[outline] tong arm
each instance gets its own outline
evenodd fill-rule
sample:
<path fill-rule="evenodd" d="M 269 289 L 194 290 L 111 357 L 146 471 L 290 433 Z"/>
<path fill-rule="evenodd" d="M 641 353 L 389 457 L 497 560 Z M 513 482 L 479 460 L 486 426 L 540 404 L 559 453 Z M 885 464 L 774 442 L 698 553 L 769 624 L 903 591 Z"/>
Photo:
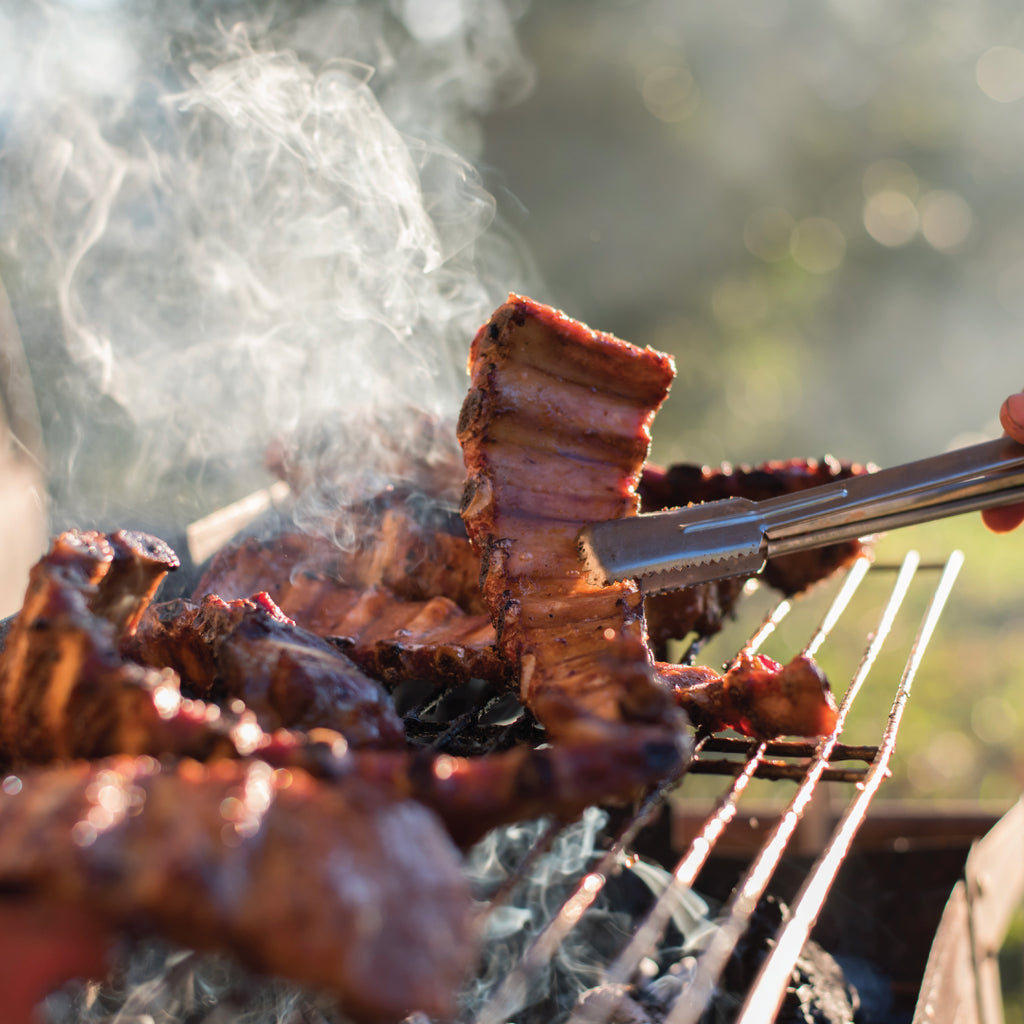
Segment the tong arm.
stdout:
<path fill-rule="evenodd" d="M 677 588 L 712 579 L 761 572 L 768 557 L 866 536 L 903 526 L 1024 500 L 1024 447 L 1005 437 L 906 464 L 758 502 L 735 498 L 589 525 L 579 535 L 580 555 L 594 583 L 636 578 L 647 593 Z"/>

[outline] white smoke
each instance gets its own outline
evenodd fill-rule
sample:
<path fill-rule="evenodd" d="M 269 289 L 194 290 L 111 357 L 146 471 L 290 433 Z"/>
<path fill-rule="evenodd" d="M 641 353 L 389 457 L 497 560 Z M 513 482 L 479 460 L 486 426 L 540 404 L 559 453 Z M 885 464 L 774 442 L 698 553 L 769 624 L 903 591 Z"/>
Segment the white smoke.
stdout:
<path fill-rule="evenodd" d="M 0 271 L 21 329 L 41 406 L 58 515 L 83 517 L 128 508 L 181 521 L 262 483 L 262 455 L 268 443 L 312 422 L 325 423 L 340 473 L 361 473 L 374 464 L 376 442 L 416 435 L 423 417 L 451 417 L 463 395 L 465 353 L 473 332 L 510 289 L 527 287 L 528 263 L 495 219 L 495 205 L 475 168 L 482 114 L 522 95 L 531 82 L 508 12 L 497 0 L 405 0 L 353 3 L 160 3 L 141 0 L 94 0 L 48 4 L 21 0 L 0 14 Z"/>

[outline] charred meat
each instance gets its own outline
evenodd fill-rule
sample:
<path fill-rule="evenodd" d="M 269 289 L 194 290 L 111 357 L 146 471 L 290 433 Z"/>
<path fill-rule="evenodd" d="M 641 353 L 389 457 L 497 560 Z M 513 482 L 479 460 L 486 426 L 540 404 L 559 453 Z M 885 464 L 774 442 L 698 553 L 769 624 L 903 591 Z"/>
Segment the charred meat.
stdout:
<path fill-rule="evenodd" d="M 403 747 L 404 729 L 386 692 L 335 646 L 294 624 L 264 592 L 251 598 L 227 601 L 210 594 L 198 605 L 184 600 L 150 607 L 126 650 L 131 657 L 151 666 L 172 668 L 181 680 L 183 689 L 191 696 L 226 706 L 239 699 L 254 713 L 263 730 L 327 728 L 340 733 L 353 746 Z"/>
<path fill-rule="evenodd" d="M 827 681 L 817 664 L 805 655 L 799 655 L 783 665 L 763 655 L 742 653 L 724 674 L 702 667 L 658 663 L 659 674 L 672 691 L 674 697 L 700 731 L 713 733 L 728 729 L 759 739 L 789 736 L 814 737 L 830 734 L 836 726 L 838 713 L 835 700 Z"/>
<path fill-rule="evenodd" d="M 332 993 L 351 1016 L 364 1021 L 396 1021 L 415 1009 L 445 1016 L 453 1011 L 453 995 L 471 965 L 474 949 L 471 903 L 457 853 L 430 812 L 413 802 L 396 800 L 361 781 L 324 786 L 298 770 L 276 771 L 263 762 L 219 762 L 208 767 L 187 760 L 165 768 L 152 758 L 123 758 L 26 771 L 0 795 L 0 884 L 6 892 L 26 894 L 85 909 L 112 929 L 153 932 L 194 949 L 231 949 L 250 967 Z"/>

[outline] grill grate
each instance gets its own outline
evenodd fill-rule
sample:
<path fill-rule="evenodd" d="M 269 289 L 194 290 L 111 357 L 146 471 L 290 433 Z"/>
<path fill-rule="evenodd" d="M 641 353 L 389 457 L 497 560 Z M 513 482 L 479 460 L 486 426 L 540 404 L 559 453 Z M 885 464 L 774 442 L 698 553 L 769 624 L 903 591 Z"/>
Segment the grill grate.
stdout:
<path fill-rule="evenodd" d="M 726 776 L 725 787 L 684 854 L 672 870 L 670 882 L 603 972 L 603 984 L 610 992 L 629 983 L 665 933 L 680 891 L 691 887 L 734 817 L 752 779 L 795 780 L 798 788 L 722 910 L 710 942 L 700 953 L 692 979 L 665 1017 L 666 1024 L 694 1024 L 699 1020 L 727 961 L 745 931 L 820 781 L 853 783 L 853 797 L 815 865 L 811 868 L 737 1017 L 744 1024 L 772 1021 L 783 999 L 794 966 L 869 805 L 886 775 L 912 682 L 963 560 L 957 551 L 943 565 L 923 565 L 914 551 L 898 566 L 872 566 L 867 558 L 855 562 L 804 651 L 812 656 L 827 639 L 870 570 L 879 575 L 892 568 L 896 574 L 880 617 L 842 700 L 836 730 L 816 743 L 764 742 L 710 736 L 699 741 L 689 773 Z M 574 889 L 530 942 L 521 958 L 476 1011 L 475 1024 L 501 1024 L 514 1018 L 530 988 L 621 866 L 641 830 L 654 819 L 681 778 L 669 778 L 619 823 L 606 848 L 578 879 Z M 838 742 L 849 712 L 881 650 L 919 570 L 938 573 L 896 691 L 888 721 L 878 746 L 847 745 Z M 449 744 L 483 753 L 535 735 L 535 722 L 523 711 L 498 724 L 486 723 L 500 708 L 500 698 L 493 693 L 431 733 L 431 715 L 444 722 L 443 706 L 434 699 L 410 712 L 411 732 L 420 741 L 449 750 Z M 544 831 L 514 872 L 491 897 L 484 914 L 496 911 L 560 832 L 554 824 Z M 569 1017 L 570 1024 L 598 1024 L 610 1020 L 616 1008 L 616 998 L 582 1003 Z M 784 600 L 773 607 L 745 646 L 751 652 L 759 648 L 788 614 L 793 603 Z"/>

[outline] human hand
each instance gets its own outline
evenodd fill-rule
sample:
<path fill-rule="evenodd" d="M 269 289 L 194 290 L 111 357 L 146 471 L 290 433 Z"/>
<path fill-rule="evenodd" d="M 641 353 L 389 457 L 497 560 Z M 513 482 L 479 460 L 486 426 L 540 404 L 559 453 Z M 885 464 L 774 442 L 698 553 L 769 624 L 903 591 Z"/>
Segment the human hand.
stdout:
<path fill-rule="evenodd" d="M 1007 397 L 1000 410 L 1000 421 L 1005 433 L 1019 443 L 1024 444 L 1024 391 Z M 1022 504 L 983 510 L 982 515 L 983 521 L 988 528 L 998 533 L 1011 531 L 1024 522 L 1024 502 Z"/>

